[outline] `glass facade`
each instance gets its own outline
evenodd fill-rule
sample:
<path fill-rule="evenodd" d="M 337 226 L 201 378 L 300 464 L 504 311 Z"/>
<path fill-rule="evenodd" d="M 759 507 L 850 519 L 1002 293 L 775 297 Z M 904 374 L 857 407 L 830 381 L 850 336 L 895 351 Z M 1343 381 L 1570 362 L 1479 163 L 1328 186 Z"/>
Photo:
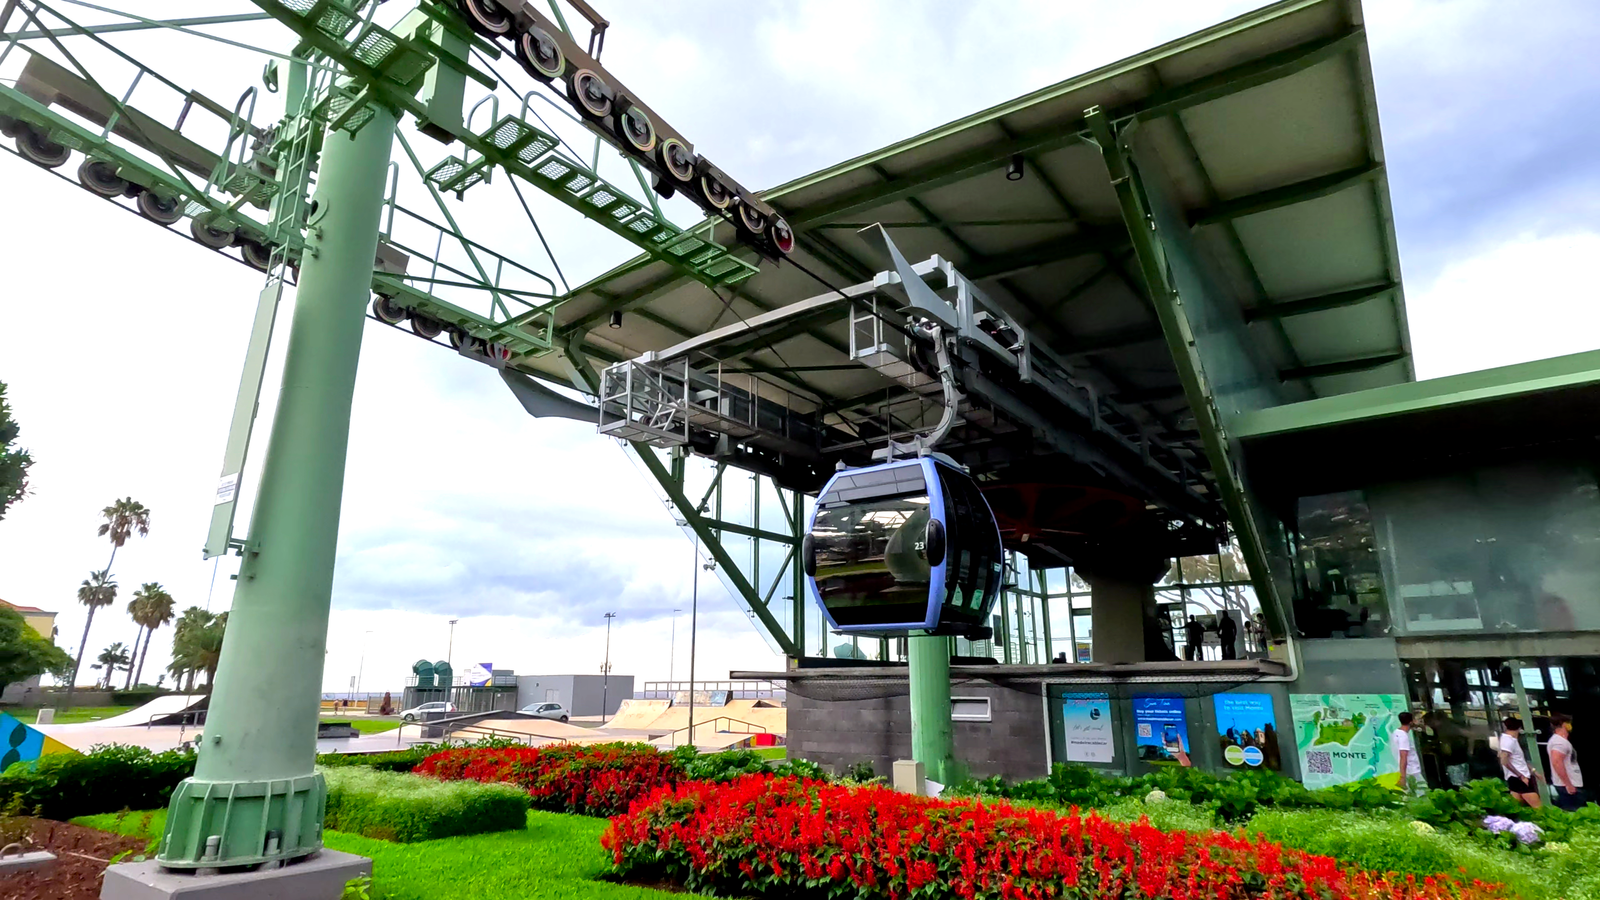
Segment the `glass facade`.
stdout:
<path fill-rule="evenodd" d="M 1591 463 L 1547 462 L 1479 468 L 1462 473 L 1299 500 L 1295 610 L 1296 629 L 1306 637 L 1422 636 L 1493 632 L 1560 632 L 1600 630 L 1600 486 Z"/>

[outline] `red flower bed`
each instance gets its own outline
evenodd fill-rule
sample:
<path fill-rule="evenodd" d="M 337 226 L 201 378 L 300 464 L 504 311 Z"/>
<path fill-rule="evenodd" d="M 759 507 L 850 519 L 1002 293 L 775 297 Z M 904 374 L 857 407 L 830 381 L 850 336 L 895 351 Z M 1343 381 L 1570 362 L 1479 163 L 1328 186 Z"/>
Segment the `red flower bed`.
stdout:
<path fill-rule="evenodd" d="M 1175 900 L 1485 900 L 1499 895 L 1494 887 L 1451 880 L 1344 871 L 1336 861 L 1227 833 L 1164 833 L 1146 824 L 1117 824 L 1095 816 L 981 803 L 917 798 L 880 787 L 849 787 L 748 775 L 728 784 L 692 782 L 661 790 L 611 822 L 602 839 L 617 872 L 634 879 L 670 879 L 690 889 L 731 895 L 869 900 L 912 898 L 950 898 L 1010 900 L 1160 898 Z"/>
<path fill-rule="evenodd" d="M 513 783 L 528 790 L 536 809 L 596 816 L 610 816 L 626 811 L 633 801 L 678 781 L 678 772 L 671 757 L 643 744 L 614 743 L 597 745 L 560 744 L 539 748 L 471 749 L 449 750 L 430 756 L 413 771 L 442 780 L 472 780 L 490 783 Z"/>

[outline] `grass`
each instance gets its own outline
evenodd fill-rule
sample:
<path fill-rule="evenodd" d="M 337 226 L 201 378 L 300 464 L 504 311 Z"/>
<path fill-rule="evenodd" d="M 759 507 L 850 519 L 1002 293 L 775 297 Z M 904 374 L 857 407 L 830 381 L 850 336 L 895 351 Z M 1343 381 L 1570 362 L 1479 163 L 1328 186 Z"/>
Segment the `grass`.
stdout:
<path fill-rule="evenodd" d="M 127 712 L 135 708 L 131 706 L 110 706 L 104 707 L 76 708 L 64 710 L 57 709 L 54 724 L 79 724 L 110 718 Z M 22 723 L 31 725 L 36 722 L 38 709 L 1 709 Z"/>
<path fill-rule="evenodd" d="M 364 735 L 378 734 L 388 732 L 400 727 L 401 723 L 397 718 L 388 719 L 349 717 L 324 717 L 320 720 L 326 724 L 333 724 L 348 725 Z"/>
<path fill-rule="evenodd" d="M 754 753 L 764 759 L 781 761 L 788 759 L 787 748 L 784 746 L 775 746 L 773 747 L 762 747 L 752 748 Z"/>
<path fill-rule="evenodd" d="M 681 900 L 686 895 L 595 880 L 606 870 L 606 858 L 598 840 L 607 823 L 602 819 L 533 811 L 528 814 L 527 830 L 404 844 L 396 844 L 329 830 L 324 833 L 324 843 L 330 848 L 366 856 L 374 860 L 374 900 L 501 900 L 512 897 L 537 897 L 543 900 Z M 140 837 L 159 837 L 164 825 L 165 809 L 146 813 L 107 814 L 73 819 L 73 824 Z"/>

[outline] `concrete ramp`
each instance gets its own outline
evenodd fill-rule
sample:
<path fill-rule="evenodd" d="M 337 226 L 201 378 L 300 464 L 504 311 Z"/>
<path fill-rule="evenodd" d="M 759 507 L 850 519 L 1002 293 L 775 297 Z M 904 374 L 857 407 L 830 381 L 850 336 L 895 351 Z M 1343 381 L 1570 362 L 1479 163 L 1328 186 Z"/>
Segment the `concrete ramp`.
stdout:
<path fill-rule="evenodd" d="M 517 717 L 483 719 L 474 724 L 456 730 L 452 736 L 457 737 L 473 733 L 487 735 L 496 732 L 530 736 L 555 740 L 579 742 L 594 738 L 602 740 L 614 740 L 615 738 L 593 729 L 552 720 Z"/>
<path fill-rule="evenodd" d="M 603 724 L 602 728 L 641 731 L 651 730 L 652 723 L 670 707 L 670 701 L 663 699 L 636 699 L 630 698 L 623 700 L 616 715 Z"/>
<path fill-rule="evenodd" d="M 137 708 L 117 716 L 82 724 L 83 728 L 113 728 L 137 726 L 174 724 L 184 714 L 199 708 L 208 700 L 208 695 L 179 695 L 175 694 L 157 698 Z M 76 725 L 60 725 L 51 728 L 68 728 L 81 727 Z"/>

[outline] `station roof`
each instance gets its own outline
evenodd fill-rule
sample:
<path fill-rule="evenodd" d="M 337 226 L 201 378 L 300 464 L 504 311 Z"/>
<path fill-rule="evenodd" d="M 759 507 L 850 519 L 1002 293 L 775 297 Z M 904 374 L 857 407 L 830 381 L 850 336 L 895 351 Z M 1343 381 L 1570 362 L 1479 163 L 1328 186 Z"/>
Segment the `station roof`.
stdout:
<path fill-rule="evenodd" d="M 1374 389 L 1358 395 L 1335 396 L 1261 410 L 1239 419 L 1233 433 L 1244 442 L 1252 480 L 1257 489 L 1287 498 L 1368 486 L 1379 481 L 1440 472 L 1442 460 L 1483 461 L 1516 454 L 1529 445 L 1551 445 L 1574 440 L 1590 442 L 1600 415 L 1600 350 Z M 1380 452 L 1386 447 L 1405 447 L 1404 455 Z"/>
<path fill-rule="evenodd" d="M 1102 393 L 1138 411 L 1151 431 L 1174 443 L 1197 440 L 1193 420 L 1138 270 L 1100 151 L 1086 139 L 1084 111 L 1099 105 L 1115 123 L 1136 121 L 1165 169 L 1162 174 L 1193 224 L 1196 241 L 1284 384 L 1285 400 L 1308 399 L 1410 381 L 1413 373 L 1374 91 L 1360 6 L 1356 0 L 1294 0 L 1279 3 L 767 191 L 763 195 L 799 232 L 794 264 L 763 264 L 760 273 L 720 296 L 660 261 L 638 258 L 577 289 L 557 312 L 558 327 L 579 334 L 598 360 L 626 359 L 854 283 L 888 267 L 856 230 L 882 222 L 910 260 L 942 255 L 1094 380 Z M 778 369 L 824 404 L 868 395 L 885 381 L 870 369 L 846 365 L 847 322 L 802 320 L 734 353 L 756 368 Z M 1006 166 L 1020 155 L 1024 177 L 1008 181 Z M 621 328 L 606 327 L 616 310 L 625 311 Z"/>

